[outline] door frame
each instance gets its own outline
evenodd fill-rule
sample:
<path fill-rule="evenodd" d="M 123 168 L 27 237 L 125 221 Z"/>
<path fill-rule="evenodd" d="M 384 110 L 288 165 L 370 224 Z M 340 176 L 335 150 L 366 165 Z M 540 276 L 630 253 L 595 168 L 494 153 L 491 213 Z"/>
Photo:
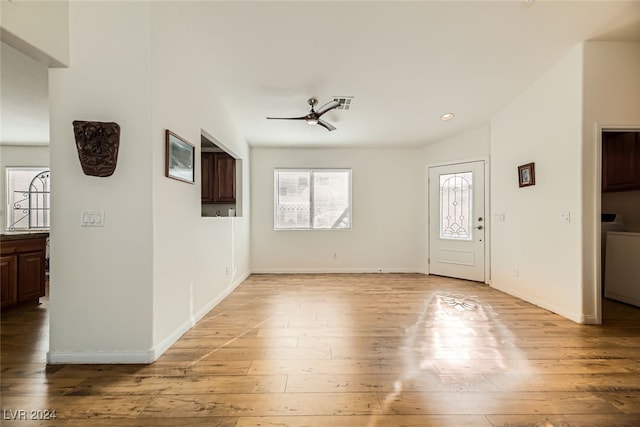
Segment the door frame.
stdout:
<path fill-rule="evenodd" d="M 476 162 L 484 162 L 484 196 L 485 212 L 484 217 L 485 221 L 484 225 L 485 229 L 485 257 L 485 278 L 484 283 L 491 286 L 491 214 L 490 196 L 491 192 L 490 183 L 490 160 L 489 156 L 474 157 L 448 161 L 428 163 L 425 168 L 425 176 L 424 180 L 425 184 L 425 240 L 425 258 L 426 274 L 430 273 L 430 259 L 431 253 L 429 224 L 430 226 L 430 197 L 429 169 L 433 167 L 450 166 L 461 164 Z"/>
<path fill-rule="evenodd" d="M 603 293 L 602 272 L 602 229 L 601 225 L 602 203 L 602 178 L 603 168 L 602 133 L 606 131 L 640 131 L 640 124 L 631 125 L 627 124 L 612 124 L 595 122 L 596 157 L 596 163 L 595 172 L 593 176 L 595 191 L 595 240 L 594 238 L 595 246 L 593 253 L 592 251 L 594 268 L 593 270 L 595 287 L 594 291 L 595 314 L 593 320 L 586 323 L 599 324 L 603 324 L 602 312 Z M 583 228 L 582 233 L 584 240 L 585 231 Z M 583 264 L 585 257 L 584 252 L 583 255 Z"/>

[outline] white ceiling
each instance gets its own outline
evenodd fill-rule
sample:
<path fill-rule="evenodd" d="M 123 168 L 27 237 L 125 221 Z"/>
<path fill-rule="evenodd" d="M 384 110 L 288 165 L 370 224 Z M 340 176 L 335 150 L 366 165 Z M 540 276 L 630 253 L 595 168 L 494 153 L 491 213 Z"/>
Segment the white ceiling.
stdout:
<path fill-rule="evenodd" d="M 264 2 L 213 2 L 177 3 L 177 14 L 188 24 L 205 56 L 211 58 L 211 73 L 220 83 L 220 91 L 229 110 L 252 146 L 417 146 L 430 143 L 489 122 L 491 116 L 522 91 L 580 41 L 598 37 L 620 40 L 640 40 L 640 2 L 598 1 L 536 1 L 442 1 L 382 2 L 376 1 L 332 2 L 324 1 Z M 348 111 L 333 110 L 323 117 L 338 128 L 331 133 L 318 126 L 309 126 L 303 121 L 266 121 L 265 116 L 301 116 L 308 112 L 307 98 L 315 96 L 321 105 L 336 95 L 354 97 L 352 110 Z M 454 121 L 441 122 L 440 115 L 447 112 L 456 113 Z"/>
<path fill-rule="evenodd" d="M 259 2 L 178 1 L 174 3 L 176 17 L 192 35 L 195 47 L 210 66 L 209 71 L 219 84 L 217 88 L 233 119 L 243 131 L 248 142 L 254 146 L 349 147 L 379 146 L 408 147 L 429 144 L 489 122 L 490 118 L 579 42 L 590 39 L 640 41 L 640 1 L 477 1 L 311 1 Z M 318 97 L 320 105 L 337 96 L 354 96 L 350 111 L 333 110 L 322 117 L 338 128 L 333 132 L 298 121 L 266 121 L 265 116 L 301 116 L 308 112 L 307 98 Z M 24 126 L 24 119 L 6 122 L 4 112 L 14 108 L 6 103 L 3 81 L 3 107 L 2 136 L 23 134 L 36 125 Z M 455 119 L 442 123 L 440 115 L 447 112 L 456 113 Z M 22 110 L 41 111 L 42 106 Z"/>

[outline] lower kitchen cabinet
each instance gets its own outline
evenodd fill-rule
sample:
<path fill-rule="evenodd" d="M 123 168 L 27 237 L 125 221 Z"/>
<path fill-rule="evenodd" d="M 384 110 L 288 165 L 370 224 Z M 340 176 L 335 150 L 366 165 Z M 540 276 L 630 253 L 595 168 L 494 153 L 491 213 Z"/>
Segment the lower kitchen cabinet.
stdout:
<path fill-rule="evenodd" d="M 0 263 L 1 305 L 3 309 L 26 303 L 37 302 L 41 296 L 45 296 L 45 273 L 46 241 L 48 236 L 45 232 L 35 234 L 13 235 L 3 235 L 0 241 Z"/>

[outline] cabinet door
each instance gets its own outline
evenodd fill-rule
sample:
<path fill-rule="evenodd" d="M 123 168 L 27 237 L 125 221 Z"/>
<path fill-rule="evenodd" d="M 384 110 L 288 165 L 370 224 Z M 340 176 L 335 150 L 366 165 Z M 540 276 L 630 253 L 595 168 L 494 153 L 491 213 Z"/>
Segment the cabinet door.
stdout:
<path fill-rule="evenodd" d="M 225 153 L 214 153 L 214 178 L 213 197 L 214 203 L 235 203 L 235 158 Z"/>
<path fill-rule="evenodd" d="M 18 298 L 18 302 L 22 302 L 36 300 L 45 294 L 45 256 L 44 252 L 32 252 L 18 255 L 18 273 L 19 277 Z"/>
<path fill-rule="evenodd" d="M 602 136 L 603 146 L 603 158 L 602 183 L 603 191 L 607 192 L 640 189 L 640 132 L 603 132 Z"/>
<path fill-rule="evenodd" d="M 214 153 L 208 152 L 203 152 L 201 156 L 201 180 L 202 184 L 201 191 L 201 203 L 213 203 L 214 201 L 213 197 L 214 175 Z"/>
<path fill-rule="evenodd" d="M 15 305 L 17 302 L 17 289 L 18 267 L 18 257 L 14 255 L 0 257 L 0 269 L 1 307 L 3 308 Z"/>

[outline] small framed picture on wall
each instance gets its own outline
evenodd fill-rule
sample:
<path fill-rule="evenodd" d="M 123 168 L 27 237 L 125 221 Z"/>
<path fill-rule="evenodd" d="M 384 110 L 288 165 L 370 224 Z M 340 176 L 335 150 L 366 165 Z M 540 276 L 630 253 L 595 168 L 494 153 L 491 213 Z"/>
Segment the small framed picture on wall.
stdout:
<path fill-rule="evenodd" d="M 518 166 L 519 187 L 524 187 L 528 186 L 535 185 L 535 165 L 533 162 L 524 165 Z"/>
<path fill-rule="evenodd" d="M 193 184 L 195 181 L 194 171 L 195 159 L 195 146 L 169 130 L 165 130 L 166 152 L 166 164 L 165 175 L 170 178 Z"/>

